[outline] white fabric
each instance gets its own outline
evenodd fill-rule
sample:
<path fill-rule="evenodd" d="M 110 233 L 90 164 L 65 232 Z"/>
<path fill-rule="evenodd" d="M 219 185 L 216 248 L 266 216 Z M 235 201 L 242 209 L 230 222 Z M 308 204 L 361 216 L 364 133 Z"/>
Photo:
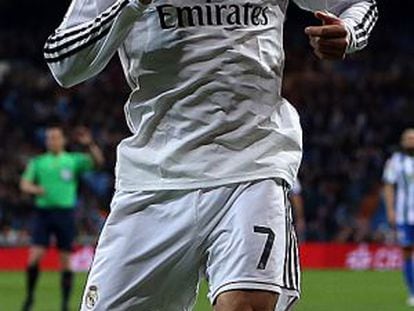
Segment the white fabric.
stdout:
<path fill-rule="evenodd" d="M 282 74 L 284 65 L 283 28 L 288 0 L 256 0 L 250 1 L 232 0 L 215 2 L 202 0 L 156 0 L 147 9 L 134 0 L 126 1 L 94 0 L 76 0 L 56 34 L 63 35 L 82 28 L 82 33 L 74 35 L 74 43 L 64 39 L 47 42 L 45 56 L 56 79 L 64 86 L 70 86 L 85 80 L 101 71 L 118 49 L 126 77 L 133 91 L 125 107 L 126 119 L 133 135 L 119 144 L 116 171 L 116 188 L 122 190 L 193 189 L 274 177 L 284 178 L 292 186 L 301 160 L 302 146 L 302 133 L 297 112 L 281 95 Z M 347 23 L 358 24 L 369 10 L 372 1 L 349 1 L 330 0 L 335 14 L 346 14 Z M 295 1 L 308 10 L 326 9 L 325 1 Z M 113 20 L 108 18 L 119 6 L 123 8 Z M 106 11 L 91 23 L 92 15 Z M 55 34 L 51 39 L 62 38 Z"/>
<path fill-rule="evenodd" d="M 399 152 L 392 155 L 392 156 L 387 162 L 385 166 L 383 177 L 384 182 L 395 185 L 396 189 L 395 196 L 395 200 L 396 220 L 397 224 L 401 225 L 405 224 L 414 225 L 414 156 L 410 156 Z"/>
<path fill-rule="evenodd" d="M 213 302 L 220 293 L 234 289 L 256 289 L 273 291 L 282 294 L 277 311 L 285 311 L 294 298 L 299 298 L 300 276 L 297 255 L 297 245 L 293 230 L 290 232 L 288 244 L 286 238 L 286 232 L 292 230 L 291 218 L 287 217 L 286 190 L 275 180 L 260 181 L 192 191 L 124 192 L 119 190 L 113 199 L 112 208 L 99 240 L 95 256 L 86 286 L 81 310 L 142 311 L 176 311 L 191 310 L 196 296 L 196 290 L 200 277 L 206 277 L 210 285 L 209 299 Z M 269 256 L 261 270 L 258 268 L 269 235 L 255 231 L 257 226 L 269 228 L 274 232 L 274 239 L 269 250 Z M 287 258 L 286 254 L 295 256 Z"/>

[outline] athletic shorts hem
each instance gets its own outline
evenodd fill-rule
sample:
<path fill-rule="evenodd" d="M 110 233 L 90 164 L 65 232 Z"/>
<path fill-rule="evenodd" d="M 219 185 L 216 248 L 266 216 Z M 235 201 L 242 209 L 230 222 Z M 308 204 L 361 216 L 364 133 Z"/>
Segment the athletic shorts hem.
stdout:
<path fill-rule="evenodd" d="M 294 297 L 296 301 L 300 298 L 300 292 L 295 289 L 291 289 L 275 284 L 263 282 L 247 281 L 233 281 L 220 286 L 210 295 L 209 294 L 209 299 L 212 305 L 214 304 L 218 296 L 223 293 L 228 291 L 237 290 L 258 290 L 274 292 L 280 295 L 282 294 Z"/>

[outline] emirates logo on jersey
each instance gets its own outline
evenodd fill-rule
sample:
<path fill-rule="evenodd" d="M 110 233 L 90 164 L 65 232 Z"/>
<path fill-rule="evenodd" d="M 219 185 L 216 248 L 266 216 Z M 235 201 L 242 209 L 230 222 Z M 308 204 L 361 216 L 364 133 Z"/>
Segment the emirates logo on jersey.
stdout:
<path fill-rule="evenodd" d="M 248 2 L 241 4 L 232 4 L 212 3 L 212 0 L 208 0 L 205 5 L 184 6 L 180 7 L 169 4 L 158 5 L 156 8 L 159 16 L 160 25 L 163 29 L 180 28 L 206 26 L 234 25 L 239 26 L 252 26 L 267 25 L 269 21 L 268 13 L 270 9 L 266 6 L 262 6 Z"/>

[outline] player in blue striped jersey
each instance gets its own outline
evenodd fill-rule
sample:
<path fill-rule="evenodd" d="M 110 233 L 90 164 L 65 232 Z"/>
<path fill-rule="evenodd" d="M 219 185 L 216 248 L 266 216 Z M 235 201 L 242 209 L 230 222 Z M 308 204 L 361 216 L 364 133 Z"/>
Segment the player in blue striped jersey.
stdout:
<path fill-rule="evenodd" d="M 394 153 L 391 158 L 387 161 L 384 172 L 383 181 L 384 179 L 384 195 L 389 223 L 396 228 L 397 232 L 398 241 L 402 248 L 404 256 L 403 271 L 410 295 L 407 302 L 410 306 L 414 306 L 414 275 L 413 266 L 414 238 L 414 128 L 410 128 L 403 132 L 401 140 L 402 151 Z"/>

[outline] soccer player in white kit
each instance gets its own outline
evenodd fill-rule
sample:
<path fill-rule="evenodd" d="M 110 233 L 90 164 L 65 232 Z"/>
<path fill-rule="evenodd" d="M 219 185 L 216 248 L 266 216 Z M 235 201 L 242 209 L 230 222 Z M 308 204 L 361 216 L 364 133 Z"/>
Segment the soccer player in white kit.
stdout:
<path fill-rule="evenodd" d="M 401 139 L 401 143 L 402 151 L 394 153 L 390 159 L 386 163 L 383 176 L 384 184 L 384 197 L 386 205 L 388 219 L 391 226 L 396 228 L 398 241 L 403 250 L 404 258 L 403 267 L 403 271 L 409 294 L 407 302 L 408 306 L 414 306 L 414 269 L 413 265 L 414 245 L 414 128 L 404 130 Z"/>
<path fill-rule="evenodd" d="M 81 310 L 99 310 L 180 311 L 192 309 L 199 280 L 202 275 L 209 281 L 209 298 L 216 311 L 271 310 L 290 310 L 300 294 L 300 279 L 297 241 L 292 227 L 287 194 L 296 177 L 302 154 L 302 134 L 297 112 L 281 95 L 282 74 L 284 65 L 283 28 L 288 0 L 153 0 L 74 0 L 62 23 L 45 44 L 45 58 L 56 80 L 67 88 L 98 74 L 117 51 L 132 92 L 125 106 L 125 114 L 132 136 L 123 140 L 118 147 L 116 170 L 116 190 L 111 206 L 111 212 L 102 231 L 85 289 Z M 315 13 L 323 22 L 322 26 L 307 27 L 306 32 L 317 56 L 324 59 L 339 59 L 364 47 L 377 18 L 375 0 L 294 0 L 298 5 Z"/>

